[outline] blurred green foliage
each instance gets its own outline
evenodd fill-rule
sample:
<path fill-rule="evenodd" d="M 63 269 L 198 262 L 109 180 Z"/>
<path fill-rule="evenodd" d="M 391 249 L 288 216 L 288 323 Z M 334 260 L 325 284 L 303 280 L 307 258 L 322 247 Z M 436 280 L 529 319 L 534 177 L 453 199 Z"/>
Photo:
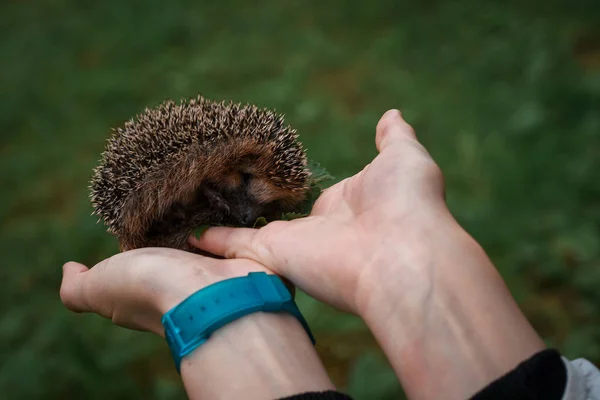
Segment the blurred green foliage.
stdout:
<path fill-rule="evenodd" d="M 457 218 L 490 254 L 524 311 L 547 341 L 570 357 L 582 356 L 600 362 L 600 51 L 600 2 L 577 0 L 535 2 L 462 0 L 454 1 L 227 1 L 219 2 L 146 0 L 83 2 L 61 0 L 28 2 L 9 0 L 0 4 L 0 133 L 0 394 L 9 399 L 176 399 L 185 398 L 164 342 L 150 335 L 118 328 L 96 316 L 71 314 L 61 306 L 58 295 L 62 263 L 73 259 L 90 265 L 116 252 L 116 243 L 90 215 L 86 184 L 111 129 L 149 105 L 200 93 L 211 98 L 250 102 L 282 111 L 299 133 L 311 156 L 339 179 L 356 173 L 375 156 L 374 127 L 384 110 L 399 107 L 446 174 L 448 202 Z M 402 391 L 363 323 L 301 296 L 301 306 L 316 333 L 318 348 L 335 382 L 359 399 L 396 399 Z"/>

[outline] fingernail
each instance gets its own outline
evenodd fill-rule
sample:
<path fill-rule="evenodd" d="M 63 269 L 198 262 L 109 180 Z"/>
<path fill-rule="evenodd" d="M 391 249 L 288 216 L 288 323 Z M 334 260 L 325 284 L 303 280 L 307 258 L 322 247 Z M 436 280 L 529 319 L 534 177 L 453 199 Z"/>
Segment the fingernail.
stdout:
<path fill-rule="evenodd" d="M 390 109 L 392 110 L 388 110 L 384 115 L 384 118 L 388 119 L 388 118 L 392 119 L 392 118 L 396 119 L 397 118 L 401 118 L 401 112 L 397 109 Z"/>

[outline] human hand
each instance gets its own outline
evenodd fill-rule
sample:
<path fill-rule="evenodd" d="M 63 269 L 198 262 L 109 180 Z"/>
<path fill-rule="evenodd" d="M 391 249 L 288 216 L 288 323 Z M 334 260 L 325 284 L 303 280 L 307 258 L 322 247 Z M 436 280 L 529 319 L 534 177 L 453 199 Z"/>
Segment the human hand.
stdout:
<path fill-rule="evenodd" d="M 445 206 L 442 174 L 434 161 L 416 138 L 414 131 L 402 118 L 398 110 L 389 110 L 379 121 L 376 131 L 376 145 L 380 154 L 359 173 L 325 190 L 315 204 L 309 217 L 288 221 L 275 221 L 259 229 L 227 228 L 217 227 L 209 229 L 198 239 L 190 237 L 191 244 L 209 252 L 231 258 L 255 260 L 289 279 L 300 288 L 316 298 L 344 310 L 359 313 L 368 301 L 371 289 L 390 272 L 385 267 L 396 263 L 398 257 L 407 258 L 421 247 L 422 238 L 430 230 L 440 230 L 453 221 Z M 405 282 L 410 285 L 417 281 L 424 281 L 424 277 L 409 274 L 421 275 L 423 271 L 406 270 Z"/>
<path fill-rule="evenodd" d="M 325 190 L 308 217 L 287 222 L 277 221 L 258 229 L 216 227 L 208 230 L 198 239 L 191 237 L 190 244 L 212 253 L 230 258 L 255 260 L 289 279 L 301 289 L 324 302 L 359 315 L 364 319 L 388 357 L 410 399 L 466 398 L 545 346 L 518 308 L 501 278 L 483 250 L 454 219 L 445 204 L 443 179 L 439 168 L 417 139 L 414 132 L 396 110 L 386 112 L 377 125 L 375 141 L 380 154 L 359 173 Z"/>
<path fill-rule="evenodd" d="M 267 270 L 258 263 L 248 260 L 219 260 L 205 257 L 179 250 L 164 248 L 143 248 L 117 254 L 99 263 L 90 269 L 81 264 L 73 262 L 66 263 L 63 268 L 63 279 L 60 291 L 61 301 L 73 312 L 93 312 L 110 319 L 116 324 L 127 328 L 152 332 L 164 337 L 164 331 L 161 321 L 163 314 L 195 292 L 209 285 L 225 279 L 246 275 L 250 272 Z"/>
<path fill-rule="evenodd" d="M 184 358 L 181 367 L 182 379 L 189 399 L 209 398 L 214 399 L 245 398 L 250 399 L 279 398 L 306 391 L 329 390 L 334 388 L 325 371 L 311 342 L 300 323 L 290 315 L 279 313 L 253 313 L 224 326 L 212 334 L 209 340 Z M 161 319 L 164 314 L 193 293 L 213 283 L 257 271 L 271 272 L 251 260 L 217 260 L 179 250 L 164 248 L 142 248 L 118 254 L 101 262 L 90 269 L 81 264 L 71 262 L 64 265 L 63 280 L 60 291 L 61 300 L 71 311 L 97 313 L 118 325 L 132 329 L 152 332 L 164 337 Z"/>

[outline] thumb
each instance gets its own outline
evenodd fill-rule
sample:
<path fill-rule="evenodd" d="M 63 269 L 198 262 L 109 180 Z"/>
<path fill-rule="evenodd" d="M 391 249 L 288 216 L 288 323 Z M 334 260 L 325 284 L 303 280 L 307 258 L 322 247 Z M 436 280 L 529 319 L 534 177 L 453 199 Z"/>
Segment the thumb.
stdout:
<path fill-rule="evenodd" d="M 266 265 L 265 260 L 261 260 L 259 255 L 252 248 L 256 234 L 258 233 L 258 229 L 248 228 L 212 227 L 203 232 L 199 239 L 191 235 L 188 242 L 195 247 L 208 252 L 214 255 L 226 258 L 244 258 L 251 259 Z"/>
<path fill-rule="evenodd" d="M 294 221 L 273 221 L 259 229 L 252 228 L 212 227 L 208 229 L 198 238 L 190 236 L 189 243 L 193 246 L 209 253 L 229 259 L 237 258 L 252 260 L 261 264 L 276 274 L 285 275 L 284 271 L 289 263 L 288 258 L 292 257 L 289 252 L 275 250 L 290 248 L 280 243 L 290 236 L 282 234 L 283 228 L 289 227 Z"/>
<path fill-rule="evenodd" d="M 402 118 L 400 111 L 393 109 L 386 112 L 379 121 L 376 128 L 376 146 L 380 153 L 383 149 L 402 139 L 416 140 L 416 135 L 413 128 Z"/>
<path fill-rule="evenodd" d="M 85 265 L 74 262 L 67 262 L 63 267 L 63 277 L 60 289 L 60 297 L 63 304 L 70 310 L 76 312 L 85 312 L 89 310 L 83 295 L 83 280 L 87 271 L 90 271 Z"/>

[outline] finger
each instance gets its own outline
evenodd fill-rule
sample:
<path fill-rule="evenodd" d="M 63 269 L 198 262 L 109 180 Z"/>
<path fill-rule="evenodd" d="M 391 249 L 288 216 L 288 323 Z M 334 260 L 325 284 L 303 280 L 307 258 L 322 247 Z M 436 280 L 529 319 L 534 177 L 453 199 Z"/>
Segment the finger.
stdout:
<path fill-rule="evenodd" d="M 259 230 L 248 228 L 213 227 L 208 229 L 201 235 L 199 239 L 190 235 L 189 243 L 193 246 L 218 256 L 229 258 L 247 258 L 256 260 L 257 256 L 252 250 L 252 245 L 255 235 Z"/>
<path fill-rule="evenodd" d="M 89 270 L 85 265 L 74 262 L 68 262 L 63 267 L 63 277 L 60 289 L 60 297 L 63 304 L 69 309 L 75 312 L 85 312 L 90 311 L 89 308 L 84 300 L 82 287 L 83 280 L 87 271 Z"/>
<path fill-rule="evenodd" d="M 376 132 L 376 146 L 380 153 L 383 149 L 395 143 L 398 143 L 400 139 L 409 139 L 416 140 L 416 135 L 413 128 L 402 118 L 400 111 L 393 109 L 388 111 L 382 116 L 377 125 Z"/>

